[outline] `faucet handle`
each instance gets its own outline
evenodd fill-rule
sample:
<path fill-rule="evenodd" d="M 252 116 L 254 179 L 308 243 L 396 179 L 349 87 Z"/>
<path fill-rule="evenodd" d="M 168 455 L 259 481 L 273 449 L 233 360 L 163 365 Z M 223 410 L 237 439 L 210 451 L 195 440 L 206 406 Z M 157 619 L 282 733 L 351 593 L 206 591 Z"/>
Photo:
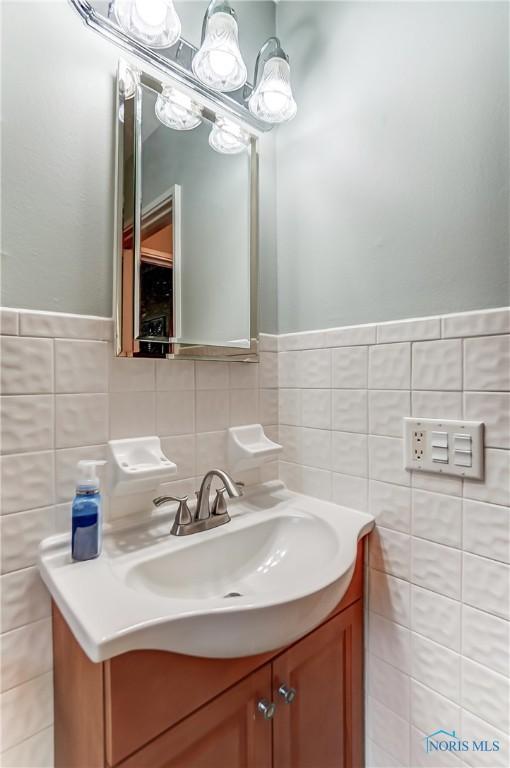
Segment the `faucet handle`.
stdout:
<path fill-rule="evenodd" d="M 212 516 L 227 514 L 227 503 L 224 494 L 226 490 L 225 486 L 216 490 L 216 497 L 213 503 L 211 514 Z"/>

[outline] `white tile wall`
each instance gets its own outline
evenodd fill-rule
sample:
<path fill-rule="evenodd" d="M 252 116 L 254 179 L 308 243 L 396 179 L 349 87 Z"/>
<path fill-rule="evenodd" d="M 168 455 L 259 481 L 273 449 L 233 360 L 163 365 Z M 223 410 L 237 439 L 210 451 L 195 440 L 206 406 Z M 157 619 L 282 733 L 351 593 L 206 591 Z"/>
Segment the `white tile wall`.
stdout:
<path fill-rule="evenodd" d="M 466 752 L 456 758 L 438 757 L 437 766 L 509 765 L 510 759 L 505 734 L 508 724 L 510 613 L 509 517 L 510 489 L 510 311 L 505 309 L 263 338 L 260 365 L 113 359 L 110 346 L 111 323 L 105 319 L 11 310 L 2 310 L 2 518 L 2 698 L 8 731 L 1 763 L 6 766 L 50 766 L 52 762 L 49 599 L 34 567 L 38 538 L 66 526 L 75 464 L 80 456 L 103 456 L 107 439 L 156 432 L 180 469 L 172 488 L 192 494 L 202 473 L 213 465 L 225 465 L 225 427 L 257 417 L 285 448 L 280 465 L 247 475 L 248 482 L 278 474 L 293 489 L 350 506 L 370 509 L 377 519 L 367 563 L 367 760 L 369 766 L 428 766 L 422 746 L 423 735 L 438 727 L 456 728 L 466 738 L 499 738 L 508 751 L 487 761 Z M 417 416 L 474 419 L 486 422 L 486 478 L 483 482 L 421 474 L 416 477 L 403 470 L 401 418 L 410 413 Z M 108 514 L 119 515 L 127 510 L 111 501 Z M 134 498 L 127 511 L 136 512 L 143 500 Z"/>
<path fill-rule="evenodd" d="M 280 337 L 280 355 L 280 439 L 286 452 L 286 462 L 281 462 L 280 475 L 293 489 L 305 491 L 306 457 L 302 451 L 301 398 L 309 398 L 297 384 L 301 350 L 331 349 L 331 425 L 315 422 L 326 435 L 331 430 L 331 484 L 326 473 L 315 478 L 316 490 L 309 483 L 306 492 L 327 498 L 348 506 L 368 506 L 378 523 L 370 539 L 367 586 L 368 610 L 367 645 L 367 765 L 372 766 L 449 766 L 510 765 L 510 751 L 491 760 L 472 754 L 429 756 L 423 750 L 423 736 L 439 727 L 456 728 L 463 738 L 498 738 L 504 745 L 510 707 L 510 508 L 510 312 L 507 308 L 377 325 L 376 331 L 343 329 Z M 408 414 L 430 418 L 481 420 L 486 424 L 486 476 L 483 482 L 421 474 L 416 476 L 402 469 L 402 418 Z M 321 390 L 321 398 L 306 404 L 306 423 L 321 419 L 326 390 Z"/>
<path fill-rule="evenodd" d="M 111 343 L 112 321 L 101 318 L 2 309 L 0 349 L 1 359 L 1 498 L 0 533 L 2 556 L 0 572 L 1 603 L 0 678 L 2 737 L 0 763 L 6 768 L 50 767 L 53 761 L 52 661 L 50 599 L 35 567 L 40 539 L 67 528 L 74 489 L 76 462 L 81 458 L 105 458 L 107 439 L 153 434 L 161 435 L 163 448 L 178 465 L 178 476 L 164 490 L 193 494 L 205 470 L 226 464 L 226 426 L 263 420 L 272 438 L 278 438 L 277 356 L 275 338 L 262 338 L 261 365 L 113 358 Z M 104 498 L 105 517 L 139 512 L 148 504 L 144 496 L 118 502 Z M 327 366 L 318 378 L 315 373 L 315 351 L 303 375 L 312 387 L 320 386 L 324 375 L 326 401 L 331 398 Z M 318 494 L 324 482 L 307 469 L 304 480 L 308 492 Z M 245 483 L 259 481 L 259 472 L 240 474 Z M 265 467 L 263 477 L 277 476 L 277 464 Z M 309 405 L 306 415 L 316 424 L 316 408 Z M 326 427 L 330 427 L 330 414 L 325 403 Z M 310 430 L 324 436 L 330 432 Z M 330 452 L 326 450 L 325 461 L 329 462 Z M 318 356 L 330 356 L 329 349 Z"/>

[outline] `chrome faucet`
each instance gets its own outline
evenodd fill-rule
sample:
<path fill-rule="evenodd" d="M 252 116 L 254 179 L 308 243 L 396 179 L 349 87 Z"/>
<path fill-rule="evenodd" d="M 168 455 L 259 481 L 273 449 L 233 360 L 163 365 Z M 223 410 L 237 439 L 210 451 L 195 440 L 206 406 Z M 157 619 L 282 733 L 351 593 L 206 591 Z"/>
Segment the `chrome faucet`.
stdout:
<path fill-rule="evenodd" d="M 154 505 L 158 507 L 170 501 L 177 501 L 179 505 L 170 534 L 180 536 L 208 530 L 217 527 L 230 521 L 224 494 L 226 490 L 230 498 L 242 496 L 240 485 L 235 483 L 228 473 L 219 469 L 214 469 L 207 472 L 204 477 L 197 495 L 197 505 L 194 514 L 190 510 L 188 504 L 188 497 L 161 496 L 153 500 Z M 216 496 L 211 509 L 209 500 L 211 484 L 214 476 L 218 477 L 225 485 L 216 491 Z"/>

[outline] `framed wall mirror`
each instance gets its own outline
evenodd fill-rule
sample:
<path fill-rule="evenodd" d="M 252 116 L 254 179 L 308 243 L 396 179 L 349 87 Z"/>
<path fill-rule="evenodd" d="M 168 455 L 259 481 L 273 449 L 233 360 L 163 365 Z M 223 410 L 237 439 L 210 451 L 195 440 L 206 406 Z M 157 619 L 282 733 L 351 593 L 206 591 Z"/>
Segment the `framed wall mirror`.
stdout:
<path fill-rule="evenodd" d="M 117 86 L 117 165 L 116 226 L 114 297 L 117 355 L 131 357 L 220 359 L 256 361 L 258 344 L 258 136 L 201 102 L 199 97 L 177 89 L 144 71 L 134 70 L 120 62 Z"/>

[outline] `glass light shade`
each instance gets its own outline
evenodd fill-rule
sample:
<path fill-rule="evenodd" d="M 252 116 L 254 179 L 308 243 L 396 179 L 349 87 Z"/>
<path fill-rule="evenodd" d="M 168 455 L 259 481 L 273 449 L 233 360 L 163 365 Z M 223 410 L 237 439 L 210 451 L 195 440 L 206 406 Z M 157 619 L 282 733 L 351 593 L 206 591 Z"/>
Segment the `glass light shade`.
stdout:
<path fill-rule="evenodd" d="M 280 123 L 288 121 L 294 117 L 297 111 L 297 106 L 293 96 L 290 81 L 290 68 L 288 63 L 284 58 L 274 57 L 265 62 L 262 78 L 249 99 L 249 110 L 258 118 L 270 123 Z"/>
<path fill-rule="evenodd" d="M 126 32 L 141 42 L 153 48 L 166 48 L 171 46 L 179 39 L 181 32 L 181 23 L 173 4 L 173 0 L 114 0 L 113 9 L 117 22 Z"/>
<path fill-rule="evenodd" d="M 168 85 L 157 98 L 155 108 L 156 115 L 161 122 L 168 127 L 177 130 L 190 130 L 196 127 L 201 123 L 200 108 L 194 103 L 190 97 L 178 90 Z"/>
<path fill-rule="evenodd" d="M 237 154 L 244 151 L 248 146 L 251 137 L 235 123 L 225 118 L 218 118 L 213 126 L 209 136 L 209 145 L 216 151 L 223 154 Z"/>
<path fill-rule="evenodd" d="M 218 10 L 208 19 L 204 41 L 193 58 L 192 67 L 194 73 L 201 82 L 217 91 L 228 92 L 236 90 L 243 86 L 247 78 L 247 70 L 239 48 L 237 23 L 233 16 Z"/>

